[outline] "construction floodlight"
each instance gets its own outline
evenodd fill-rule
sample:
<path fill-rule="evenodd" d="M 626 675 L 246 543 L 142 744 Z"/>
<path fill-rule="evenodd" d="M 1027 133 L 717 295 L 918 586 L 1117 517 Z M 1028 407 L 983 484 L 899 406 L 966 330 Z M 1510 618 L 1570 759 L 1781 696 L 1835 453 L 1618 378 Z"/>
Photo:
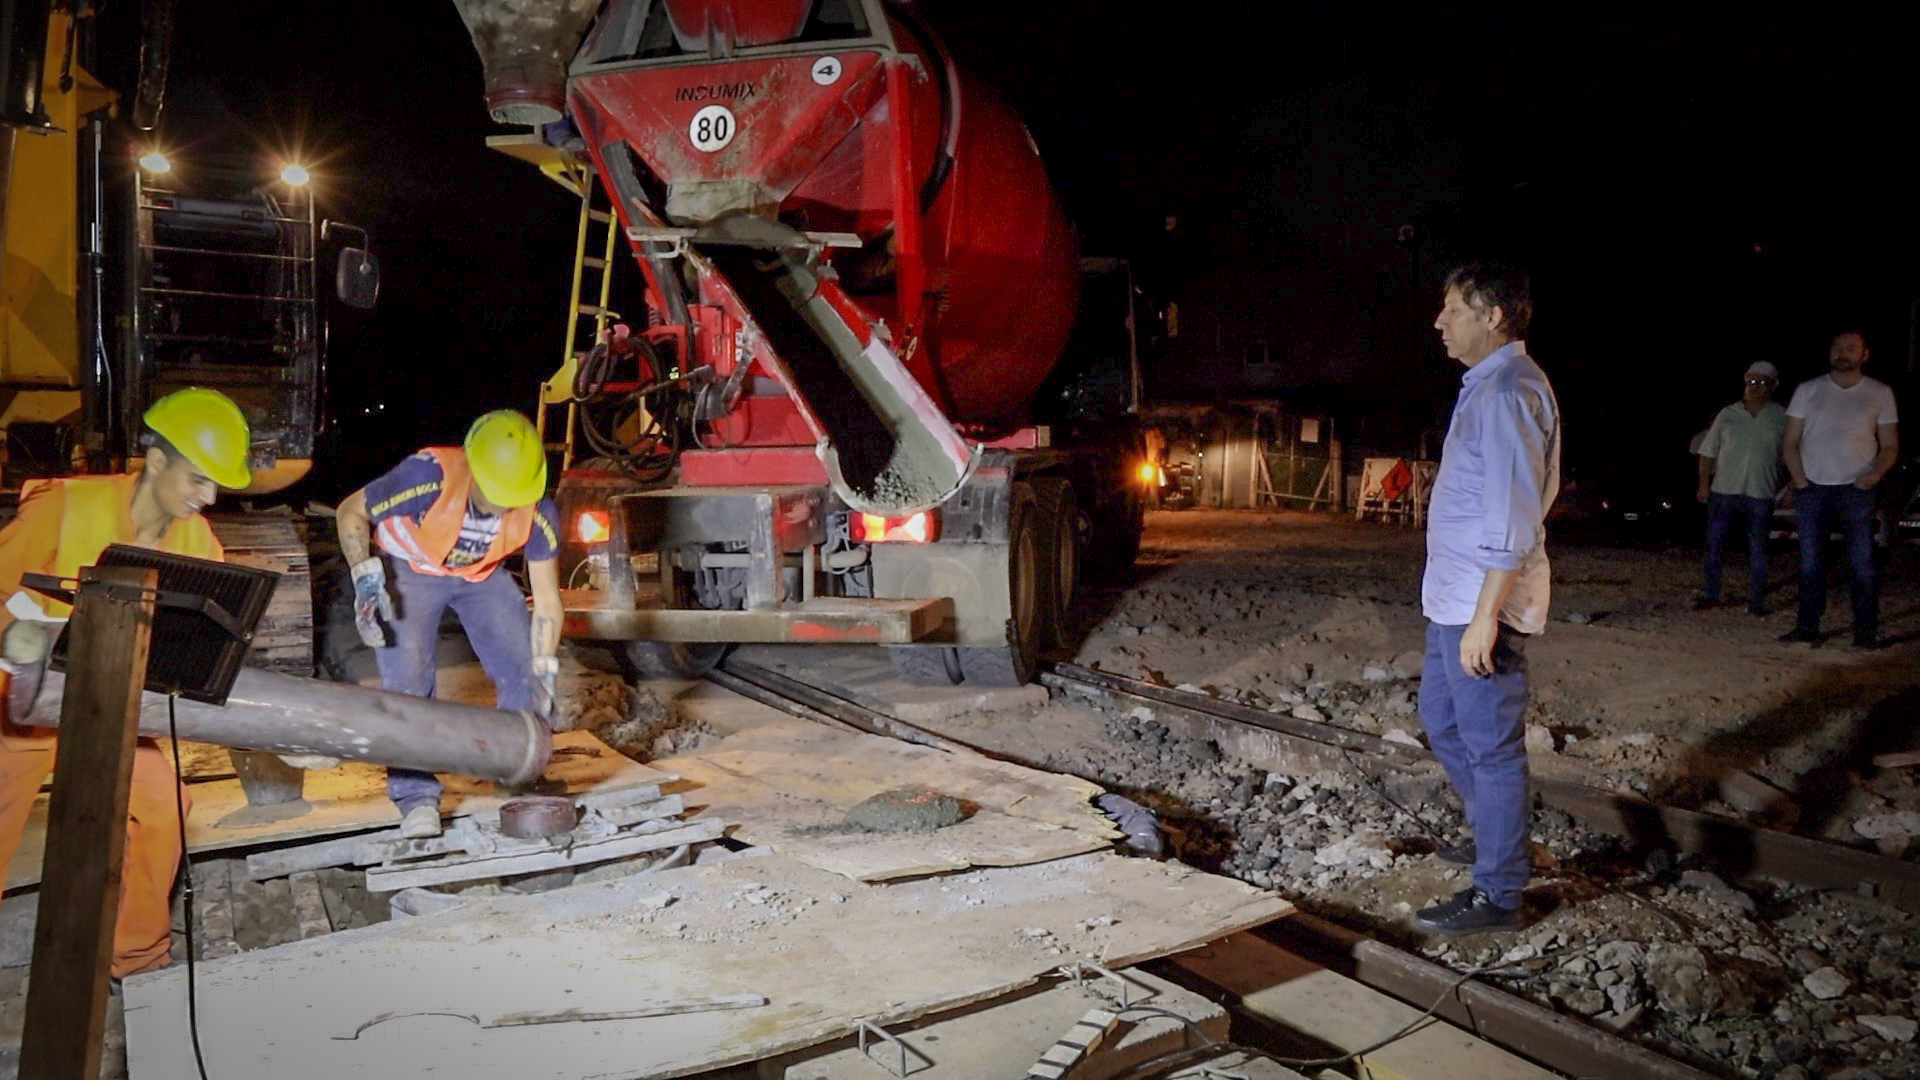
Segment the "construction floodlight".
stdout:
<path fill-rule="evenodd" d="M 255 627 L 265 611 L 279 575 L 270 571 L 117 544 L 109 546 L 95 565 L 103 567 L 129 567 L 157 570 L 157 595 L 150 640 L 145 689 L 217 705 L 224 705 L 249 649 Z M 23 585 L 57 599 L 71 603 L 77 583 L 36 574 L 23 575 Z M 64 631 L 53 648 L 52 669 L 65 672 L 68 642 Z"/>

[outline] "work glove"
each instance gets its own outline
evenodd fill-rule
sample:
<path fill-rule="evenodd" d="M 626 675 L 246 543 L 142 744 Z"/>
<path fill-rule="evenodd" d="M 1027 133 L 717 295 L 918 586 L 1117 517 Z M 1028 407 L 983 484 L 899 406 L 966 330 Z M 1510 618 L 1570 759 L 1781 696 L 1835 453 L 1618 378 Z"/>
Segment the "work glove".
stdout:
<path fill-rule="evenodd" d="M 286 765 L 303 770 L 318 771 L 340 767 L 343 759 L 319 754 L 282 754 L 276 756 Z"/>
<path fill-rule="evenodd" d="M 15 619 L 0 635 L 0 668 L 9 674 L 6 717 L 16 724 L 27 727 L 40 690 L 46 663 L 52 648 L 57 627 L 30 619 Z"/>
<path fill-rule="evenodd" d="M 384 564 L 377 555 L 352 565 L 350 569 L 355 595 L 355 626 L 363 643 L 372 648 L 385 647 L 388 643 L 386 625 L 396 618 L 391 598 L 387 591 Z"/>
<path fill-rule="evenodd" d="M 535 656 L 531 663 L 533 711 L 551 730 L 558 718 L 557 682 L 559 671 L 558 656 Z"/>

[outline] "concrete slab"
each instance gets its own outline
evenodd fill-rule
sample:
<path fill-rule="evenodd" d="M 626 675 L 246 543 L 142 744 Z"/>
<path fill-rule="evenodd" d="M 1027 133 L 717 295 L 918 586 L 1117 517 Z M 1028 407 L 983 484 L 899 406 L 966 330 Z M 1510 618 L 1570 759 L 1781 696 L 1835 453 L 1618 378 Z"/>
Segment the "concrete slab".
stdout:
<path fill-rule="evenodd" d="M 1118 999 L 1107 992 L 1112 984 L 1060 982 L 1037 993 L 983 1003 L 971 1008 L 923 1019 L 909 1028 L 889 1029 L 905 1045 L 914 1080 L 974 1080 L 985 1077 L 1021 1077 L 1092 1009 L 1119 1011 Z M 1196 1044 L 1183 1021 L 1162 1014 L 1121 1012 L 1121 1023 L 1069 1074 L 1076 1080 L 1106 1080 L 1149 1059 Z M 870 1080 L 879 1075 L 873 1058 L 898 1062 L 899 1049 L 887 1043 L 863 1055 L 856 1042 L 844 1041 L 760 1064 L 759 1076 L 781 1080 Z M 1193 992 L 1138 969 L 1124 969 L 1118 973 L 1142 988 L 1130 993 L 1129 1002 L 1175 1013 L 1214 1040 L 1225 1040 L 1230 1022 L 1224 1009 Z"/>
<path fill-rule="evenodd" d="M 1036 708 L 1048 702 L 1048 691 L 1038 684 L 1011 688 L 991 688 L 972 685 L 934 686 L 912 684 L 898 678 L 884 649 L 871 647 L 756 646 L 739 650 L 742 660 L 766 666 L 828 689 L 856 703 L 909 723 L 932 724 L 979 712 L 1005 712 Z"/>

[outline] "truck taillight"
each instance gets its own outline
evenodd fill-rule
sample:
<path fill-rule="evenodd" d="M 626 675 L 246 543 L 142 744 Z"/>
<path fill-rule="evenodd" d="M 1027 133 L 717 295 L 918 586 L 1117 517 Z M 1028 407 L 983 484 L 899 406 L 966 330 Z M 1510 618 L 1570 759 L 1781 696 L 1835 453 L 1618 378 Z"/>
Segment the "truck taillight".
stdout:
<path fill-rule="evenodd" d="M 588 510 L 582 512 L 577 518 L 575 531 L 577 540 L 585 544 L 593 544 L 605 542 L 610 536 L 610 520 L 608 512 L 604 510 Z"/>
<path fill-rule="evenodd" d="M 902 517 L 892 517 L 863 513 L 853 514 L 850 521 L 851 540 L 860 543 L 897 542 L 924 543 L 937 539 L 938 528 L 937 516 L 931 511 L 923 511 Z"/>
<path fill-rule="evenodd" d="M 1158 486 L 1164 484 L 1164 479 L 1158 467 L 1152 463 L 1144 463 L 1139 466 L 1138 475 L 1141 482 L 1150 486 Z"/>

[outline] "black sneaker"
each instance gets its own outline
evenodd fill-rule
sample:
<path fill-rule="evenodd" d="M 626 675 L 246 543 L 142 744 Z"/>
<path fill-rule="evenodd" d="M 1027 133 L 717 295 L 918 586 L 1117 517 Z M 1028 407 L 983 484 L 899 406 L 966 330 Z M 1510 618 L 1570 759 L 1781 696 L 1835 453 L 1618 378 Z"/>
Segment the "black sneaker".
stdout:
<path fill-rule="evenodd" d="M 1474 845 L 1470 844 L 1444 846 L 1437 848 L 1433 854 L 1442 862 L 1459 866 L 1472 866 L 1476 859 L 1476 849 Z"/>
<path fill-rule="evenodd" d="M 1719 602 L 1717 598 L 1701 595 L 1695 597 L 1692 603 L 1693 610 L 1698 611 L 1710 609 L 1718 606 Z"/>
<path fill-rule="evenodd" d="M 1494 905 L 1488 896 L 1476 886 L 1461 891 L 1449 900 L 1415 912 L 1414 923 L 1418 928 L 1437 934 L 1460 934 L 1518 929 L 1520 923 L 1519 908 L 1504 908 Z"/>
<path fill-rule="evenodd" d="M 1818 631 L 1795 627 L 1796 628 L 1779 636 L 1778 641 L 1785 643 L 1798 643 L 1812 645 L 1818 645 L 1823 639 Z"/>

